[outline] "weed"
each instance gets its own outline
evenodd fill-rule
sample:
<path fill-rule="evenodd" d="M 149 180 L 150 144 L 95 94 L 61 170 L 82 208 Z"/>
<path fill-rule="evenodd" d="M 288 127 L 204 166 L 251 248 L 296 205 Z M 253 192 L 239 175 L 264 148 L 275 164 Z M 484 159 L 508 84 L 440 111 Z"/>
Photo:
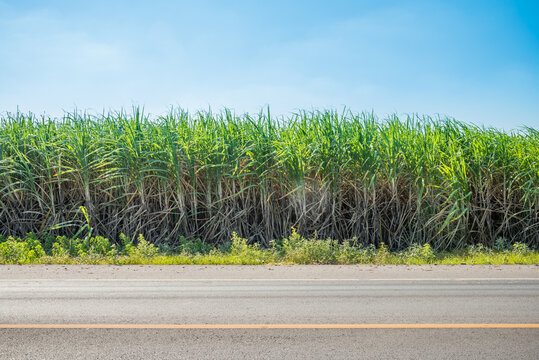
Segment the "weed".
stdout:
<path fill-rule="evenodd" d="M 355 239 L 340 242 L 330 239 L 304 238 L 294 229 L 289 237 L 271 242 L 271 247 L 263 247 L 257 243 L 250 244 L 248 240 L 233 233 L 230 241 L 226 247 L 217 248 L 208 246 L 201 241 L 190 242 L 186 240 L 180 240 L 181 245 L 165 253 L 145 239 L 142 235 L 138 235 L 136 247 L 128 237 L 120 234 L 120 243 L 118 247 L 106 238 L 98 236 L 87 238 L 83 240 L 61 236 L 56 237 L 47 254 L 43 248 L 42 243 L 52 243 L 48 236 L 41 242 L 35 234 L 29 233 L 26 238 L 0 237 L 0 264 L 21 264 L 44 263 L 77 264 L 242 264 L 381 264 L 539 264 L 539 252 L 522 243 L 493 249 L 478 245 L 470 246 L 462 250 L 449 252 L 435 252 L 429 244 L 415 244 L 401 251 L 390 252 L 389 247 L 382 242 L 378 248 L 371 244 L 365 247 Z"/>

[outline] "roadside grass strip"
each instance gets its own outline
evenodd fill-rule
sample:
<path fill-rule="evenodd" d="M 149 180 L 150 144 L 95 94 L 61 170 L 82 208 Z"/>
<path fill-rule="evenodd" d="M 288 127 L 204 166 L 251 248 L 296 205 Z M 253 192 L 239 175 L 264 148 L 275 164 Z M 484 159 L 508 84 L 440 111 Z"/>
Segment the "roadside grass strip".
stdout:
<path fill-rule="evenodd" d="M 83 264 L 150 265 L 252 265 L 275 264 L 395 264 L 412 265 L 435 264 L 539 264 L 539 251 L 519 242 L 511 243 L 499 240 L 493 249 L 480 245 L 472 245 L 449 251 L 437 251 L 428 244 L 413 244 L 403 249 L 390 250 L 383 242 L 377 247 L 372 244 L 364 245 L 356 239 L 340 241 L 329 239 L 307 238 L 293 230 L 289 237 L 273 242 L 268 246 L 252 243 L 233 232 L 231 240 L 221 246 L 215 246 L 199 241 L 184 240 L 174 248 L 160 244 L 156 245 L 148 241 L 140 234 L 135 242 L 124 235 L 118 244 L 103 237 L 68 238 L 64 236 L 52 237 L 40 237 L 32 233 L 22 238 L 0 236 L 0 264 Z"/>

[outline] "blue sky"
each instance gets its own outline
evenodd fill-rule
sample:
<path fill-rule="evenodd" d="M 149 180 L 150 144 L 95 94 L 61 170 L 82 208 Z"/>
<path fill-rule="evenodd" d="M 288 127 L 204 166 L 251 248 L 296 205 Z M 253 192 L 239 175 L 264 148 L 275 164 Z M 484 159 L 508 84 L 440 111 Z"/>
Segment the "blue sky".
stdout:
<path fill-rule="evenodd" d="M 172 105 L 191 110 L 228 107 L 238 112 L 255 112 L 268 105 L 275 114 L 286 114 L 298 109 L 350 107 L 353 111 L 374 111 L 381 117 L 393 112 L 449 115 L 463 121 L 509 129 L 524 126 L 539 127 L 539 1 L 204 1 L 0 1 L 0 112 L 21 110 L 57 115 L 75 108 L 97 112 L 140 105 L 153 114 L 165 113 Z"/>

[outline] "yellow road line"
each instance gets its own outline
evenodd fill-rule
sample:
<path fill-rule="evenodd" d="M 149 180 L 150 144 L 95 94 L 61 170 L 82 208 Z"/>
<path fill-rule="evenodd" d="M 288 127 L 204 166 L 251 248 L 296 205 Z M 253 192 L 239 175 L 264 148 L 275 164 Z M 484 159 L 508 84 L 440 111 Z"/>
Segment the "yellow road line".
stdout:
<path fill-rule="evenodd" d="M 189 330 L 200 329 L 212 329 L 216 330 L 233 329 L 530 329 L 535 328 L 539 329 L 539 324 L 535 323 L 508 323 L 492 324 L 486 323 L 454 324 L 450 323 L 444 324 L 417 324 L 413 323 L 411 324 L 0 324 L 0 329 L 185 329 Z"/>

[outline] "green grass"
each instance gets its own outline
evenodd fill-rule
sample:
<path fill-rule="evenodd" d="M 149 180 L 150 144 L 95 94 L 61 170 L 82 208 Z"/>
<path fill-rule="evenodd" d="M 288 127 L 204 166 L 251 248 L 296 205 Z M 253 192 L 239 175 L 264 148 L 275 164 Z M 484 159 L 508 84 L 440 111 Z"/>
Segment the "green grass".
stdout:
<path fill-rule="evenodd" d="M 404 250 L 391 252 L 385 244 L 378 247 L 361 245 L 355 240 L 351 240 L 339 242 L 331 239 L 306 239 L 293 230 L 290 237 L 277 241 L 272 241 L 270 247 L 262 247 L 258 244 L 248 244 L 247 240 L 233 234 L 232 239 L 217 249 L 199 240 L 191 241 L 182 238 L 175 245 L 163 244 L 159 247 L 147 242 L 141 234 L 135 244 L 127 236 L 122 236 L 120 244 L 112 244 L 108 239 L 101 237 L 88 237 L 84 239 L 68 238 L 60 236 L 55 238 L 50 237 L 40 240 L 33 234 L 29 234 L 23 239 L 10 237 L 0 239 L 0 264 L 152 264 L 157 265 L 190 264 L 210 265 L 245 264 L 255 265 L 264 264 L 405 264 L 409 265 L 432 264 L 539 264 L 539 251 L 531 249 L 523 243 L 510 244 L 500 237 L 494 249 L 478 246 L 469 246 L 458 251 L 444 252 L 435 251 L 429 244 L 414 244 Z"/>
<path fill-rule="evenodd" d="M 400 119 L 395 116 L 380 120 L 373 114 L 329 111 L 298 112 L 286 118 L 271 117 L 269 111 L 254 115 L 237 115 L 229 111 L 188 113 L 177 109 L 164 116 L 150 118 L 137 108 L 131 113 L 68 114 L 58 119 L 19 113 L 0 115 L 0 234 L 22 236 L 30 232 L 43 235 L 78 237 L 82 229 L 117 241 L 121 232 L 133 236 L 141 233 L 155 245 L 184 235 L 189 240 L 201 239 L 215 246 L 224 245 L 233 231 L 267 247 L 272 239 L 288 237 L 293 226 L 302 236 L 342 240 L 357 238 L 363 247 L 387 245 L 393 252 L 418 244 L 428 244 L 437 251 L 465 249 L 474 246 L 493 247 L 498 237 L 536 247 L 539 243 L 539 132 L 533 129 L 510 132 L 464 124 L 455 120 L 413 116 Z"/>

